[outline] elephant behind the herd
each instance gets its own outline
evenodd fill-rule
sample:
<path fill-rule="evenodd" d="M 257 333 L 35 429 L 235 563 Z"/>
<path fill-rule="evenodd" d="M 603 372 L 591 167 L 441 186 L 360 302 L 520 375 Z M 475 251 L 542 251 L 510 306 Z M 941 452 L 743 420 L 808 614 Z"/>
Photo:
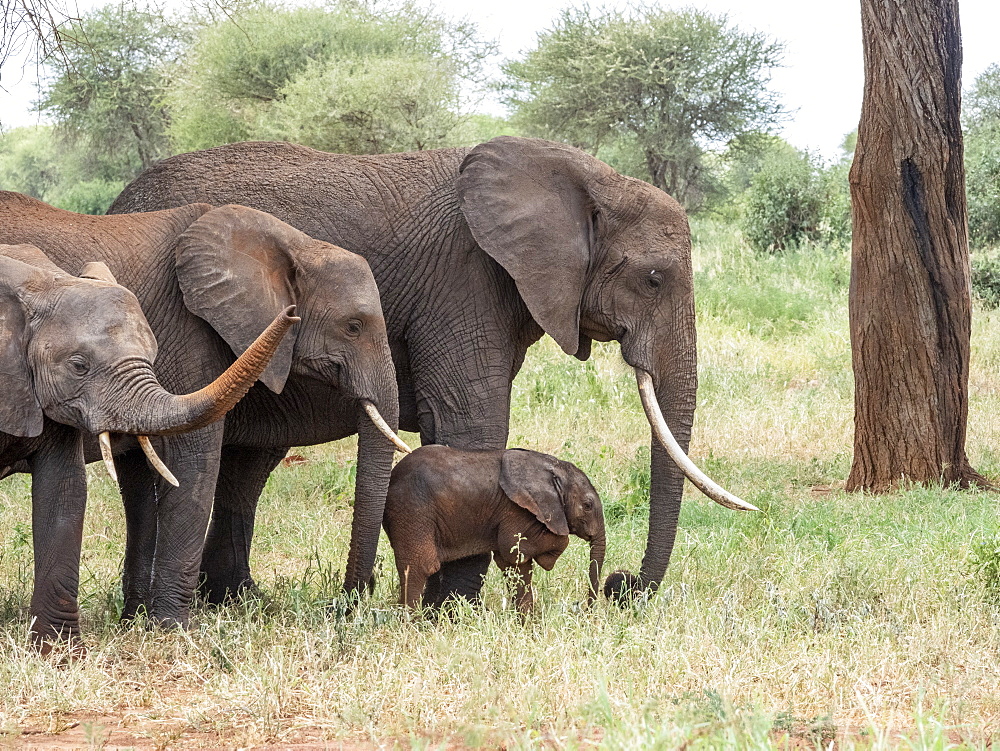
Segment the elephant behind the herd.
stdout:
<path fill-rule="evenodd" d="M 368 577 L 373 566 L 394 448 L 385 434 L 398 421 L 396 384 L 375 282 L 364 258 L 308 237 L 267 214 L 248 208 L 195 205 L 142 215 L 93 217 L 66 212 L 17 193 L 0 192 L 0 242 L 30 242 L 41 248 L 61 268 L 76 272 L 87 260 L 101 260 L 138 299 L 160 346 L 154 366 L 166 388 L 179 393 L 200 388 L 236 357 L 277 312 L 294 303 L 302 320 L 279 348 L 252 391 L 223 422 L 163 442 L 164 457 L 176 473 L 179 487 L 168 486 L 149 472 L 142 454 L 121 444 L 115 458 L 126 508 L 127 538 L 124 586 L 126 619 L 143 606 L 156 623 L 186 624 L 215 493 L 219 493 L 224 506 L 255 502 L 266 476 L 291 445 L 325 442 L 359 432 L 356 499 L 348 573 Z M 217 516 L 212 533 L 249 547 L 249 533 Z M 265 472 L 253 472 L 253 458 L 265 459 Z"/>
<path fill-rule="evenodd" d="M 287 143 L 240 143 L 172 157 L 147 170 L 123 191 L 109 211 L 117 213 L 163 209 L 195 201 L 243 204 L 269 212 L 314 237 L 345 247 L 367 258 L 379 287 L 399 384 L 400 426 L 420 432 L 422 441 L 471 448 L 504 448 L 507 441 L 511 386 L 529 347 L 547 331 L 565 352 L 586 360 L 593 340 L 618 340 L 625 361 L 636 369 L 646 392 L 644 402 L 654 428 L 672 446 L 673 456 L 683 463 L 691 432 L 697 389 L 695 314 L 689 226 L 681 206 L 668 195 L 646 183 L 626 177 L 579 149 L 541 140 L 501 137 L 475 147 L 367 156 L 334 155 Z M 683 473 L 656 439 L 651 446 L 650 519 L 646 551 L 638 577 L 616 571 L 604 587 L 612 595 L 657 588 L 665 573 L 674 543 L 685 473 L 725 505 L 752 509 L 713 485 L 688 462 Z M 217 508 L 227 522 L 207 544 L 203 573 L 210 582 L 233 582 L 232 570 L 249 571 L 245 556 L 222 571 L 220 549 L 243 551 L 241 534 L 252 527 L 253 504 Z M 490 558 L 481 554 L 446 565 L 430 582 L 432 601 L 453 592 L 476 596 Z M 263 477 L 271 469 L 263 456 L 255 464 Z M 655 414 L 662 409 L 670 431 Z"/>
<path fill-rule="evenodd" d="M 147 437 L 194 431 L 223 417 L 256 381 L 295 319 L 283 312 L 220 378 L 196 393 L 178 396 L 165 392 L 153 371 L 158 345 L 134 294 L 118 284 L 104 263 L 84 264 L 80 278 L 68 275 L 33 245 L 0 245 L 0 371 L 4 376 L 4 397 L 0 402 L 0 478 L 23 462 L 32 474 L 32 523 L 35 569 L 30 609 L 31 631 L 37 642 L 77 638 L 80 628 L 78 593 L 80 556 L 87 491 L 84 467 L 83 434 L 99 433 L 103 444 L 110 443 L 109 432 L 135 435 L 153 463 L 162 466 Z"/>

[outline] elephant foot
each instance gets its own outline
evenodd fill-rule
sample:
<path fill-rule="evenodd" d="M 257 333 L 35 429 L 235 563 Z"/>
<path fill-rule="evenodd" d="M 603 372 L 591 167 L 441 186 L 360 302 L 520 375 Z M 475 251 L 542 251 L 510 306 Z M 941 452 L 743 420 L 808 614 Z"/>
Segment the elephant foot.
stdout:
<path fill-rule="evenodd" d="M 78 636 L 67 640 L 63 639 L 55 640 L 47 638 L 35 639 L 33 643 L 40 656 L 54 662 L 59 665 L 64 665 L 87 658 L 88 650 L 84 642 Z"/>
<path fill-rule="evenodd" d="M 648 586 L 644 585 L 641 577 L 626 570 L 619 570 L 611 573 L 606 579 L 603 590 L 606 597 L 621 608 L 630 606 L 641 600 L 646 599 L 656 591 L 657 586 L 652 584 Z"/>
<path fill-rule="evenodd" d="M 146 616 L 148 613 L 147 600 L 141 597 L 126 597 L 120 617 L 119 622 L 125 626 L 130 626 L 141 616 Z"/>
<path fill-rule="evenodd" d="M 264 594 L 249 574 L 237 580 L 222 581 L 202 571 L 197 592 L 199 598 L 204 602 L 211 605 L 222 605 L 256 599 L 264 599 Z"/>

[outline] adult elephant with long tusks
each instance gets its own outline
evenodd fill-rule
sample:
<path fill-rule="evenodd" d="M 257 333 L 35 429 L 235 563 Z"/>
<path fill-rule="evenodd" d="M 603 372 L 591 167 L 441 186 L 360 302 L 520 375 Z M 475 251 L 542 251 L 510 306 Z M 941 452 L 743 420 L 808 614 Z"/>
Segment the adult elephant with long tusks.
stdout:
<path fill-rule="evenodd" d="M 575 148 L 542 140 L 501 137 L 472 148 L 370 156 L 333 155 L 286 143 L 240 143 L 172 157 L 142 173 L 112 204 L 112 213 L 160 209 L 195 200 L 216 204 L 236 202 L 271 212 L 310 235 L 341 245 L 368 258 L 380 289 L 399 381 L 401 427 L 420 430 L 422 441 L 472 448 L 506 447 L 511 384 L 530 345 L 547 331 L 566 353 L 587 360 L 592 340 L 619 340 L 624 361 L 636 368 L 652 400 L 647 403 L 653 427 L 678 459 L 686 454 L 697 400 L 696 341 L 690 235 L 686 216 L 676 200 L 646 183 L 620 175 L 604 163 Z M 655 590 L 664 576 L 674 542 L 685 474 L 727 507 L 752 508 L 710 482 L 689 461 L 673 462 L 660 439 L 652 443 L 649 536 L 640 574 L 614 573 L 604 590 L 615 597 L 642 589 Z M 451 563 L 428 586 L 442 598 L 452 593 L 476 594 L 489 561 L 486 555 Z"/>
<path fill-rule="evenodd" d="M 60 266 L 73 272 L 91 257 L 103 261 L 138 300 L 160 345 L 155 371 L 171 391 L 195 391 L 248 347 L 256 334 L 280 311 L 293 304 L 302 321 L 287 335 L 252 389 L 223 422 L 157 443 L 179 487 L 152 472 L 139 445 L 121 440 L 113 448 L 126 510 L 127 540 L 124 577 L 125 619 L 144 609 L 157 623 L 185 625 L 198 579 L 205 540 L 226 540 L 205 557 L 209 567 L 226 573 L 208 581 L 214 598 L 252 586 L 248 568 L 239 565 L 249 550 L 253 511 L 265 481 L 290 446 L 324 442 L 359 434 L 356 497 L 345 585 L 356 588 L 369 580 L 374 563 L 393 454 L 398 411 L 396 381 L 376 284 L 367 263 L 359 256 L 306 235 L 266 213 L 239 206 L 188 205 L 167 211 L 125 216 L 86 216 L 63 211 L 17 193 L 0 193 L 0 242 L 32 242 Z M 209 529 L 214 500 L 217 512 Z"/>
<path fill-rule="evenodd" d="M 110 448 L 110 432 L 136 435 L 146 445 L 150 437 L 196 430 L 221 418 L 252 386 L 280 344 L 282 336 L 296 320 L 283 311 L 234 364 L 215 381 L 194 394 L 176 395 L 167 392 L 153 374 L 158 345 L 134 295 L 118 284 L 102 262 L 84 265 L 80 279 L 66 274 L 33 245 L 0 245 L 0 370 L 5 376 L 0 412 L 0 477 L 21 462 L 32 472 L 32 514 L 35 572 L 30 610 L 32 635 L 39 642 L 79 637 L 80 625 L 78 602 L 79 568 L 86 494 L 83 433 L 98 433 Z M 172 477 L 151 447 L 149 459 Z"/>

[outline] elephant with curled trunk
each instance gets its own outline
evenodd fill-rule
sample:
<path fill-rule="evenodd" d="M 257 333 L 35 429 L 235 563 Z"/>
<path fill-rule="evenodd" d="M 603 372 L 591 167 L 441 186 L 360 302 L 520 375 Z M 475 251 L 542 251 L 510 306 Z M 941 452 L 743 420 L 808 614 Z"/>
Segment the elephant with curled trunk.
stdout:
<path fill-rule="evenodd" d="M 185 625 L 197 583 L 205 540 L 225 540 L 206 557 L 206 565 L 232 574 L 213 594 L 248 586 L 249 572 L 239 567 L 248 554 L 254 507 L 268 475 L 290 446 L 325 442 L 359 434 L 356 496 L 346 577 L 369 579 L 374 562 L 394 449 L 398 404 L 395 376 L 376 284 L 369 266 L 362 257 L 310 237 L 265 213 L 240 206 L 189 205 L 166 211 L 124 216 L 86 216 L 64 211 L 19 194 L 0 192 L 0 242 L 32 242 L 64 269 L 75 273 L 86 259 L 100 259 L 137 298 L 160 345 L 155 368 L 165 386 L 177 392 L 199 388 L 247 347 L 254 337 L 278 312 L 293 304 L 301 320 L 285 338 L 245 399 L 220 423 L 168 439 L 159 447 L 180 484 L 176 488 L 151 473 L 134 444 L 122 441 L 113 448 L 126 510 L 127 542 L 123 583 L 126 620 L 143 608 L 158 624 Z M 214 498 L 220 507 L 209 530 Z"/>
<path fill-rule="evenodd" d="M 158 345 L 134 295 L 117 283 L 104 263 L 90 263 L 81 268 L 81 279 L 66 274 L 33 245 L 0 245 L 0 363 L 4 392 L 0 405 L 0 478 L 22 463 L 32 474 L 32 520 L 35 568 L 30 610 L 32 635 L 38 642 L 78 638 L 80 630 L 78 600 L 79 568 L 86 494 L 83 441 L 85 433 L 100 434 L 106 446 L 111 432 L 136 435 L 154 464 L 161 465 L 147 438 L 196 430 L 221 418 L 251 387 L 295 320 L 283 313 L 221 377 L 196 393 L 178 396 L 168 393 L 153 374 Z"/>
<path fill-rule="evenodd" d="M 604 586 L 614 596 L 658 587 L 666 570 L 674 542 L 685 474 L 721 504 L 752 509 L 710 481 L 686 457 L 696 401 L 696 342 L 690 234 L 686 216 L 677 202 L 651 185 L 625 176 L 579 149 L 542 140 L 501 137 L 475 147 L 371 156 L 334 155 L 286 143 L 238 143 L 169 158 L 143 173 L 118 196 L 110 210 L 117 213 L 167 208 L 195 200 L 216 204 L 237 202 L 270 212 L 305 232 L 363 255 L 370 263 L 381 294 L 399 386 L 401 427 L 420 432 L 422 442 L 470 448 L 505 448 L 508 431 L 511 384 L 530 345 L 548 332 L 566 353 L 585 361 L 592 341 L 619 340 L 624 361 L 635 368 L 655 437 L 651 452 L 650 523 L 645 554 L 638 577 L 617 571 Z M 427 586 L 441 594 L 477 594 L 490 557 L 481 555 L 446 564 Z M 209 539 L 209 549 L 237 547 L 231 539 Z"/>

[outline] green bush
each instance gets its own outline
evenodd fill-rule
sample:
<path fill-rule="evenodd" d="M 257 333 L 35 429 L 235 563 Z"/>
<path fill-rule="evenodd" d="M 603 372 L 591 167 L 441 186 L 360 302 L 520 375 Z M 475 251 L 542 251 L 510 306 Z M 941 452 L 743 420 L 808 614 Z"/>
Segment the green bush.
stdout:
<path fill-rule="evenodd" d="M 1000 244 L 1000 123 L 989 126 L 981 126 L 970 130 L 966 135 L 965 146 L 969 232 L 970 245 L 979 248 Z"/>
<path fill-rule="evenodd" d="M 825 186 L 811 157 L 800 152 L 774 154 L 762 164 L 760 170 L 752 177 L 744 198 L 743 230 L 748 242 L 756 251 L 778 252 L 796 247 L 805 241 L 820 240 L 825 192 Z"/>
<path fill-rule="evenodd" d="M 1000 308 L 1000 253 L 973 253 L 971 260 L 971 282 L 973 294 L 978 297 L 984 306 L 991 309 Z"/>
<path fill-rule="evenodd" d="M 79 213 L 96 215 L 105 213 L 118 194 L 124 189 L 125 183 L 120 181 L 110 181 L 102 179 L 92 179 L 73 182 L 67 185 L 61 186 L 45 197 L 47 201 L 58 207 Z"/>

